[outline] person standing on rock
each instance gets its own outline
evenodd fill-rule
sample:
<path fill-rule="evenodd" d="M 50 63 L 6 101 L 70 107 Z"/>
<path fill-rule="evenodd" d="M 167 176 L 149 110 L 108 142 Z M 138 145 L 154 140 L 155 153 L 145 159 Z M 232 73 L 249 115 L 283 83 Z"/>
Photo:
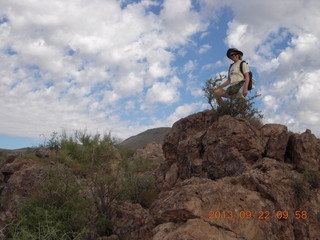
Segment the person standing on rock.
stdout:
<path fill-rule="evenodd" d="M 248 93 L 248 87 L 250 78 L 249 74 L 250 70 L 249 69 L 248 64 L 242 64 L 243 72 L 241 72 L 240 67 L 241 61 L 242 63 L 243 52 L 242 52 L 236 48 L 229 48 L 226 53 L 227 57 L 233 61 L 233 64 L 231 64 L 228 73 L 228 79 L 217 88 L 213 90 L 213 92 L 218 104 L 221 105 L 223 101 L 222 102 L 222 97 L 226 98 L 235 97 L 241 97 L 245 98 Z M 226 89 L 223 88 L 229 85 L 231 85 Z"/>

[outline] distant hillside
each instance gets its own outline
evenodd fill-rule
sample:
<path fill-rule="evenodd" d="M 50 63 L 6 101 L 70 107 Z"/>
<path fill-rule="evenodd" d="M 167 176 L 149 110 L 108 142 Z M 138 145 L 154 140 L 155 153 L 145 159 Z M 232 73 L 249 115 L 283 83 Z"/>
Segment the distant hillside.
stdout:
<path fill-rule="evenodd" d="M 0 163 L 4 161 L 7 157 L 8 155 L 17 154 L 24 154 L 32 152 L 33 148 L 24 148 L 12 150 L 8 149 L 4 149 L 0 148 Z"/>
<path fill-rule="evenodd" d="M 28 148 L 14 149 L 15 150 L 8 149 L 4 149 L 0 148 L 0 153 L 5 154 L 9 154 L 20 153 L 22 154 L 30 152 L 34 149 L 33 148 L 27 147 Z"/>
<path fill-rule="evenodd" d="M 147 144 L 151 142 L 162 143 L 166 135 L 169 131 L 172 128 L 166 127 L 162 127 L 160 128 L 150 129 L 143 132 L 137 135 L 131 137 L 125 140 L 120 144 L 122 145 L 131 148 L 135 150 L 140 148 L 144 148 Z"/>

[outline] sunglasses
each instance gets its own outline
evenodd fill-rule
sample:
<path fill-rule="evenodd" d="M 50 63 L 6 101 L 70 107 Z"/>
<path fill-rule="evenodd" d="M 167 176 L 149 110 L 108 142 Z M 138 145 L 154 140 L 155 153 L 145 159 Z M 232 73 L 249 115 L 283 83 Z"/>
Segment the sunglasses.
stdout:
<path fill-rule="evenodd" d="M 234 54 L 230 54 L 230 56 L 235 56 L 239 54 L 235 53 Z"/>

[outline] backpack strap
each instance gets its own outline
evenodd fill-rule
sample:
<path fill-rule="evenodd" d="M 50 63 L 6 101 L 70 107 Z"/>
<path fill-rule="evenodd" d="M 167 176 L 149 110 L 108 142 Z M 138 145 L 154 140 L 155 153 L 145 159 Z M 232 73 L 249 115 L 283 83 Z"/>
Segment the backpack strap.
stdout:
<path fill-rule="evenodd" d="M 244 76 L 243 68 L 243 64 L 247 62 L 243 61 L 245 60 L 241 61 L 240 66 L 240 71 Z"/>
<path fill-rule="evenodd" d="M 230 64 L 228 72 L 228 75 L 230 75 L 230 71 L 233 64 L 234 63 Z"/>
<path fill-rule="evenodd" d="M 252 79 L 252 73 L 253 72 L 249 71 L 249 78 L 248 89 L 249 91 L 252 90 L 253 86 Z M 243 67 L 244 62 L 245 63 L 248 64 L 247 62 L 243 60 L 240 64 L 240 70 L 244 77 Z"/>

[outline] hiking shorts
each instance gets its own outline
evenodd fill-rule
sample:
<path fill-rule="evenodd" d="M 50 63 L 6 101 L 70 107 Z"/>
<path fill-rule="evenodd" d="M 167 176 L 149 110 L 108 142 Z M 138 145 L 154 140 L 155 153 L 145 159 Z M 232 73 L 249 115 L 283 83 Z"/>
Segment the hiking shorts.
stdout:
<path fill-rule="evenodd" d="M 240 89 L 243 87 L 244 83 L 244 81 L 242 81 L 238 83 L 231 86 L 227 88 L 226 93 L 230 96 L 234 96 L 238 94 L 239 94 Z"/>

